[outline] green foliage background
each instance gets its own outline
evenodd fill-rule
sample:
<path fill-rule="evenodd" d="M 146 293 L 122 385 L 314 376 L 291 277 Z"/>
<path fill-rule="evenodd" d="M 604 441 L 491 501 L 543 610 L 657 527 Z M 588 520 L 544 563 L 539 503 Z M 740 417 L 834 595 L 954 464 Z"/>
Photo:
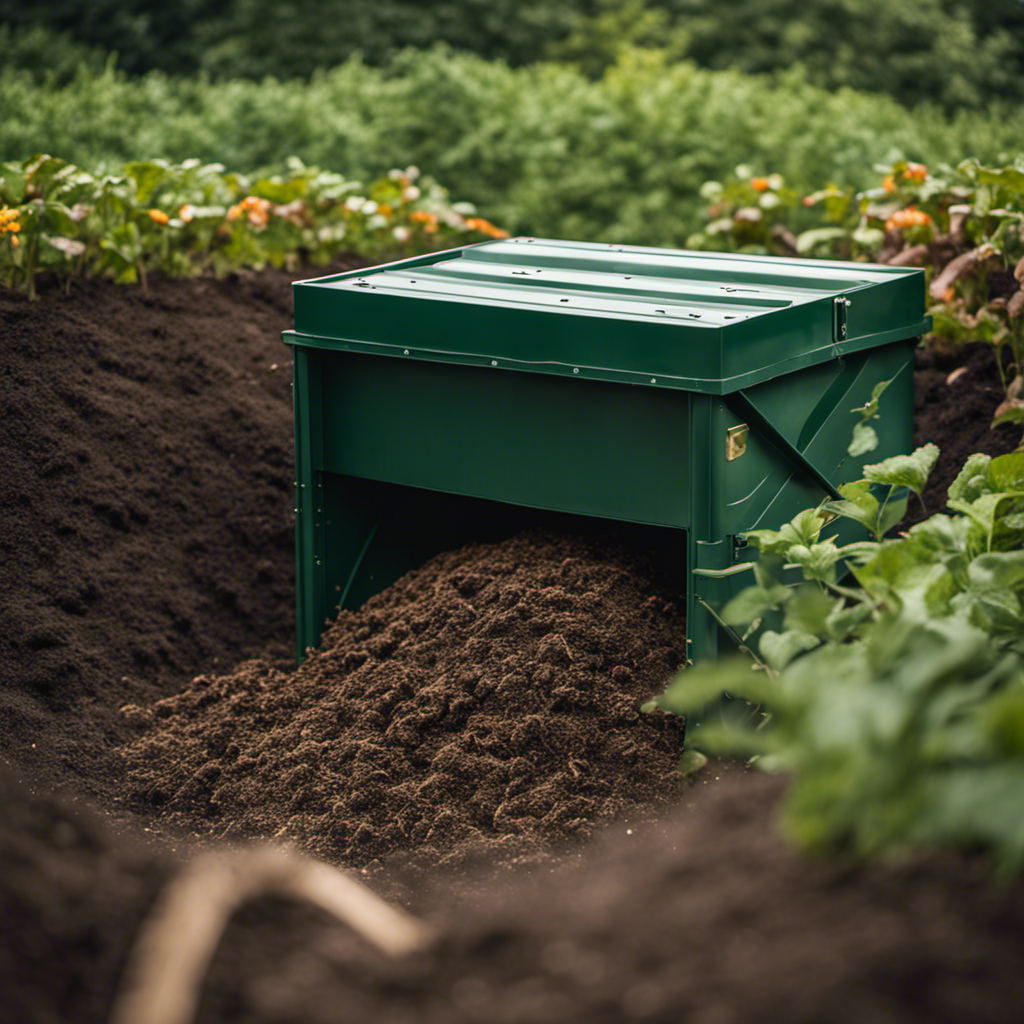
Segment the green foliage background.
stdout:
<path fill-rule="evenodd" d="M 810 81 L 828 88 L 848 87 L 885 93 L 904 103 L 938 102 L 949 108 L 982 107 L 994 96 L 1024 100 L 1024 4 L 1019 0 L 728 0 L 568 0 L 555 4 L 542 0 L 267 0 L 182 0 L 170 5 L 147 0 L 35 0 L 0 0 L 0 25 L 8 27 L 6 61 L 44 73 L 49 61 L 37 48 L 41 30 L 58 39 L 49 48 L 67 53 L 74 48 L 117 52 L 120 68 L 137 75 L 156 69 L 182 76 L 204 71 L 220 77 L 305 77 L 359 53 L 370 63 L 381 64 L 405 47 L 425 48 L 439 42 L 467 52 L 520 65 L 551 58 L 574 61 L 590 75 L 600 75 L 625 44 L 661 48 L 676 58 L 690 58 L 702 67 L 759 73 L 804 66 Z M 18 36 L 35 32 L 33 47 L 21 45 Z"/>
<path fill-rule="evenodd" d="M 1024 137 L 1024 107 L 1006 105 L 949 115 L 929 106 L 910 111 L 891 99 L 813 85 L 800 70 L 776 76 L 705 70 L 647 50 L 628 50 L 596 81 L 571 66 L 545 62 L 517 67 L 441 48 L 403 51 L 382 68 L 352 58 L 337 68 L 315 72 L 309 81 L 183 78 L 157 72 L 135 79 L 111 67 L 79 69 L 66 84 L 41 85 L 28 71 L 0 71 L 0 160 L 15 160 L 43 151 L 90 168 L 158 157 L 178 162 L 192 157 L 247 171 L 278 168 L 289 155 L 357 177 L 377 177 L 392 167 L 418 163 L 459 197 L 477 203 L 482 213 L 511 231 L 644 244 L 682 245 L 701 221 L 700 185 L 709 178 L 725 178 L 739 162 L 750 164 L 756 173 L 781 172 L 793 188 L 811 190 L 833 179 L 861 188 L 878 182 L 871 165 L 899 154 L 932 165 L 974 156 L 987 163 L 1005 163 Z"/>

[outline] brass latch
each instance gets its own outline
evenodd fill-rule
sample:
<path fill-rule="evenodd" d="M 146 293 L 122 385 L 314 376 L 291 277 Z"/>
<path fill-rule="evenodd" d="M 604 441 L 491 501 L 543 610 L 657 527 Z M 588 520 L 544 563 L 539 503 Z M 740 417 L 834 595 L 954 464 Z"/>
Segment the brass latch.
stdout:
<path fill-rule="evenodd" d="M 749 429 L 747 424 L 741 424 L 727 429 L 726 436 L 726 460 L 731 461 L 736 459 L 743 455 L 746 450 L 747 440 Z"/>

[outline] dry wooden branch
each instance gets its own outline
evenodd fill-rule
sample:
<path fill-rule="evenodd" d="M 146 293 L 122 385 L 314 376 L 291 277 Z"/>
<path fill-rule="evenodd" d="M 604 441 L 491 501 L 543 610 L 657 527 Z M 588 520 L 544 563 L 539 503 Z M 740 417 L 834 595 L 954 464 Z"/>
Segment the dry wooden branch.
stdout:
<path fill-rule="evenodd" d="M 390 905 L 342 871 L 291 850 L 266 846 L 200 855 L 187 865 L 162 893 L 145 923 L 129 956 L 121 986 L 109 1024 L 188 1024 L 193 1018 L 205 974 L 231 915 L 246 901 L 260 895 L 281 895 L 307 900 L 333 914 L 386 953 L 397 957 L 426 947 L 433 938 L 429 926 Z"/>

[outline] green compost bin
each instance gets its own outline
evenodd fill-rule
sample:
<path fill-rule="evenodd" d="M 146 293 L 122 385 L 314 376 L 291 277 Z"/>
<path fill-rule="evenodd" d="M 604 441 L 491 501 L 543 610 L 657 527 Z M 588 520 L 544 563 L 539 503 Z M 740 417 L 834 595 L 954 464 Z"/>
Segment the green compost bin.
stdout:
<path fill-rule="evenodd" d="M 354 607 L 439 551 L 480 535 L 481 529 L 502 532 L 540 513 L 608 519 L 658 553 L 686 591 L 687 648 L 691 661 L 716 654 L 724 638 L 712 613 L 750 579 L 721 572 L 753 556 L 743 543 L 746 530 L 778 525 L 832 494 L 837 483 L 860 476 L 862 463 L 911 450 L 914 346 L 931 322 L 924 314 L 923 271 L 872 264 L 799 260 L 512 237 L 294 284 L 295 328 L 284 335 L 293 348 L 296 448 L 297 634 L 299 657 L 316 644 L 337 607 Z M 881 444 L 865 459 L 847 455 L 856 406 L 863 405 L 881 380 L 891 380 L 877 427 Z"/>

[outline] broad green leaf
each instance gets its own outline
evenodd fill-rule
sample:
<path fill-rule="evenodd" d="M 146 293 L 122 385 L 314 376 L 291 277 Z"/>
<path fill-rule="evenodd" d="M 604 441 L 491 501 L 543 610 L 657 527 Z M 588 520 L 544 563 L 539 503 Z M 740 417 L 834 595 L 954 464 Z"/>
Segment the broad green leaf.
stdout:
<path fill-rule="evenodd" d="M 960 472 L 948 489 L 946 497 L 950 500 L 971 501 L 981 495 L 991 458 L 988 454 L 976 453 L 969 456 Z"/>
<path fill-rule="evenodd" d="M 816 249 L 822 246 L 827 246 L 832 242 L 849 237 L 846 229 L 838 227 L 822 227 L 806 230 L 797 236 L 796 245 L 797 251 L 801 254 L 806 255 L 811 253 Z"/>
<path fill-rule="evenodd" d="M 910 528 L 908 538 L 920 549 L 922 559 L 947 561 L 955 557 L 965 556 L 967 549 L 967 540 L 970 529 L 969 519 L 938 514 Z"/>
<path fill-rule="evenodd" d="M 708 762 L 708 757 L 697 750 L 691 749 L 686 749 L 683 754 L 677 766 L 677 768 L 681 775 L 686 776 L 693 774 L 705 767 Z"/>
<path fill-rule="evenodd" d="M 827 621 L 828 635 L 837 640 L 844 640 L 847 636 L 856 631 L 873 615 L 872 605 L 866 601 L 846 607 L 843 602 L 839 601 Z"/>
<path fill-rule="evenodd" d="M 663 693 L 654 699 L 653 706 L 677 714 L 695 713 L 726 693 L 754 698 L 759 697 L 769 682 L 763 672 L 757 672 L 749 658 L 727 657 L 715 662 L 704 662 L 688 667 L 676 675 Z"/>
<path fill-rule="evenodd" d="M 973 623 L 992 635 L 993 639 L 1008 632 L 1019 637 L 1024 630 L 1024 621 L 1019 600 L 1012 590 L 1001 588 L 990 588 L 982 591 L 972 589 L 969 593 L 958 596 L 957 607 L 967 610 Z"/>
<path fill-rule="evenodd" d="M 1024 452 L 1019 451 L 997 457 L 991 460 L 988 467 L 988 478 L 993 491 L 1006 492 L 1018 492 L 1024 494 Z"/>
<path fill-rule="evenodd" d="M 862 422 L 855 425 L 851 442 L 847 449 L 849 456 L 858 457 L 877 448 L 879 441 L 876 430 Z"/>
<path fill-rule="evenodd" d="M 53 190 L 55 178 L 62 169 L 68 166 L 66 161 L 41 153 L 25 163 L 25 178 L 30 180 L 35 194 L 44 200 L 49 199 Z"/>
<path fill-rule="evenodd" d="M 850 519 L 861 524 L 865 529 L 873 532 L 878 519 L 879 503 L 876 497 L 871 493 L 869 481 L 864 480 L 842 485 L 838 489 L 842 496 L 842 500 L 826 502 L 823 506 L 823 512 Z"/>
<path fill-rule="evenodd" d="M 824 638 L 829 632 L 829 620 L 844 604 L 844 599 L 831 597 L 814 584 L 805 584 L 796 589 L 787 603 L 783 628 Z"/>
<path fill-rule="evenodd" d="M 799 654 L 812 650 L 820 644 L 819 637 L 794 629 L 779 633 L 767 629 L 760 638 L 759 652 L 769 666 L 779 672 Z"/>
<path fill-rule="evenodd" d="M 151 206 L 160 184 L 168 175 L 169 171 L 167 165 L 159 161 L 140 161 L 125 166 L 125 172 L 135 183 L 135 198 L 140 206 Z"/>
<path fill-rule="evenodd" d="M 1024 756 L 1024 686 L 1019 686 L 998 695 L 987 707 L 983 713 L 982 725 L 1000 753 L 1018 757 Z"/>
<path fill-rule="evenodd" d="M 866 479 L 876 483 L 892 486 L 905 486 L 919 493 L 924 489 L 928 476 L 938 457 L 940 451 L 936 445 L 929 443 L 918 448 L 910 455 L 902 455 L 894 456 L 879 463 L 865 466 L 863 471 Z"/>
<path fill-rule="evenodd" d="M 1024 583 L 1024 550 L 990 553 L 981 555 L 971 561 L 968 566 L 968 577 L 971 587 L 979 590 L 990 589 L 1014 589 Z"/>
<path fill-rule="evenodd" d="M 1024 193 L 1024 170 L 1014 167 L 1008 167 L 996 169 L 990 169 L 978 167 L 976 173 L 977 180 L 984 185 L 991 185 L 1004 188 L 1015 193 Z"/>
<path fill-rule="evenodd" d="M 921 560 L 920 553 L 913 545 L 904 541 L 894 541 L 881 546 L 876 556 L 867 564 L 851 567 L 856 579 L 876 600 L 885 601 L 894 597 L 898 599 L 901 613 L 909 620 L 923 621 L 936 614 L 946 614 L 949 602 L 956 590 L 954 579 L 945 565 Z"/>
<path fill-rule="evenodd" d="M 745 535 L 760 551 L 770 554 L 786 554 L 791 546 L 798 544 L 808 545 L 815 542 L 824 524 L 824 519 L 820 509 L 808 509 L 801 512 L 778 531 L 766 530 L 748 530 Z"/>
<path fill-rule="evenodd" d="M 974 501 L 951 500 L 947 503 L 952 510 L 961 512 L 970 518 L 984 533 L 987 548 L 991 548 L 991 542 L 995 527 L 996 515 L 999 505 L 1007 498 L 1005 494 L 989 494 L 983 494 Z"/>
<path fill-rule="evenodd" d="M 861 563 L 868 561 L 876 554 L 879 548 L 879 542 L 875 541 L 857 541 L 840 547 L 839 552 L 842 559 L 854 559 Z"/>
<path fill-rule="evenodd" d="M 308 184 L 305 179 L 295 178 L 286 181 L 279 178 L 262 179 L 254 183 L 252 187 L 253 194 L 258 195 L 280 205 L 284 205 L 296 199 L 305 197 L 308 193 Z"/>
<path fill-rule="evenodd" d="M 870 250 L 876 250 L 880 249 L 884 241 L 885 235 L 881 229 L 864 226 L 859 226 L 852 234 L 853 240 L 859 245 Z"/>
<path fill-rule="evenodd" d="M 11 207 L 19 205 L 25 200 L 26 186 L 26 180 L 24 170 L 18 165 L 11 163 L 0 164 L 0 200 Z"/>
<path fill-rule="evenodd" d="M 838 548 L 832 539 L 808 545 L 794 545 L 789 549 L 788 557 L 792 565 L 799 566 L 808 578 L 818 580 L 832 582 L 835 577 L 834 566 L 841 556 Z"/>
<path fill-rule="evenodd" d="M 732 626 L 744 626 L 763 616 L 767 612 L 781 606 L 791 595 L 790 589 L 780 585 L 768 588 L 756 586 L 746 588 L 730 600 L 721 611 L 723 621 Z"/>

